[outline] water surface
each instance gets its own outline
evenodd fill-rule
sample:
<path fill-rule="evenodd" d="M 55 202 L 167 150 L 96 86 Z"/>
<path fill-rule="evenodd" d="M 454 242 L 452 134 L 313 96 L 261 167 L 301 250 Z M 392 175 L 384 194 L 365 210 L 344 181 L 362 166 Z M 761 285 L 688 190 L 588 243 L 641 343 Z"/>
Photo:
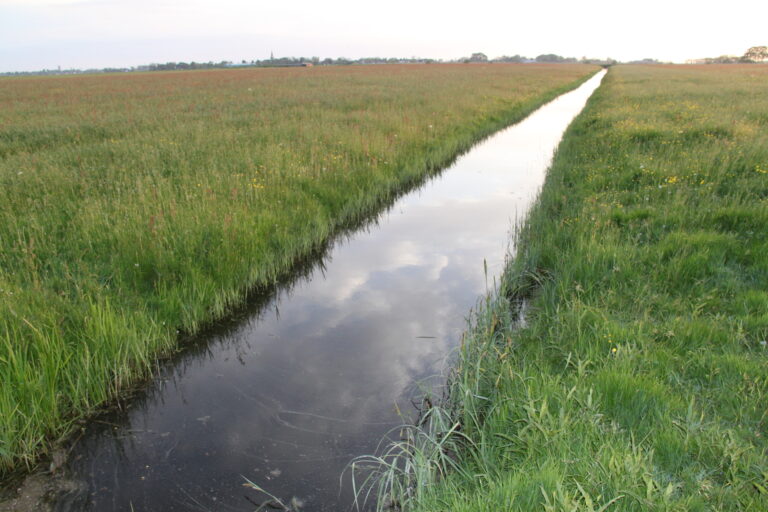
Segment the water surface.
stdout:
<path fill-rule="evenodd" d="M 253 511 L 266 496 L 243 486 L 246 477 L 287 503 L 293 498 L 307 510 L 345 510 L 353 501 L 348 477 L 340 490 L 339 476 L 354 456 L 373 453 L 385 432 L 404 422 L 398 412 L 411 413 L 418 382 L 439 372 L 460 338 L 468 312 L 487 288 L 484 261 L 490 277 L 501 273 L 513 223 L 525 214 L 543 181 L 551 156 L 563 132 L 601 80 L 601 73 L 575 91 L 560 97 L 521 122 L 485 140 L 420 189 L 401 198 L 372 225 L 333 244 L 301 280 L 261 298 L 240 320 L 227 322 L 168 364 L 150 386 L 123 409 L 93 421 L 75 446 L 66 470 L 80 486 L 62 497 L 55 507 L 61 510 L 128 511 Z"/>

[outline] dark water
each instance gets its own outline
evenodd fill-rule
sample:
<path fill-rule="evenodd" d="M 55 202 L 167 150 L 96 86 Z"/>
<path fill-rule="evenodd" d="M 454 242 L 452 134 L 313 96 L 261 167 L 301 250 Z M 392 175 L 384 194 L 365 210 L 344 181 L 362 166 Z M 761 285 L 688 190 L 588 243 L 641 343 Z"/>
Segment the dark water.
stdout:
<path fill-rule="evenodd" d="M 287 503 L 295 497 L 305 511 L 349 509 L 353 497 L 348 472 L 340 486 L 340 475 L 353 457 L 374 452 L 381 437 L 404 421 L 397 412 L 414 413 L 410 400 L 418 394 L 418 381 L 440 372 L 465 327 L 465 317 L 487 287 L 484 260 L 490 277 L 501 272 L 512 224 L 525 213 L 543 181 L 545 170 L 562 132 L 600 81 L 602 74 L 578 89 L 555 100 L 522 122 L 481 143 L 421 189 L 402 198 L 373 225 L 333 245 L 304 278 L 253 305 L 250 311 L 199 341 L 160 372 L 160 377 L 123 409 L 92 421 L 74 448 L 66 470 L 79 487 L 63 496 L 56 506 L 59 510 L 126 511 L 252 511 L 267 497 L 243 485 L 246 477 Z"/>

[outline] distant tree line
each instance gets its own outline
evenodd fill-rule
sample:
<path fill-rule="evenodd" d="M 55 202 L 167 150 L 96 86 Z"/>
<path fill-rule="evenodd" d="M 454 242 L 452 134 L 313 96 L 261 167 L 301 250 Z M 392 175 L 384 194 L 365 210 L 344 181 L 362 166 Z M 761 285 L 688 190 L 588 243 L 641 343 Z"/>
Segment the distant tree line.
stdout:
<path fill-rule="evenodd" d="M 564 57 L 554 54 L 543 54 L 533 58 L 525 57 L 520 55 L 508 56 L 503 56 L 490 60 L 485 53 L 477 52 L 468 57 L 452 60 L 446 60 L 416 57 L 406 58 L 394 58 L 368 57 L 353 59 L 342 57 L 337 58 L 301 57 L 276 57 L 272 56 L 268 59 L 247 61 L 243 59 L 239 64 L 228 61 L 201 63 L 179 63 L 151 64 L 143 70 L 157 71 L 238 67 L 284 67 L 344 65 L 402 64 L 461 63 L 586 63 L 602 65 L 610 65 L 618 62 L 613 59 L 592 59 L 585 57 L 579 59 L 572 57 Z"/>
<path fill-rule="evenodd" d="M 209 62 L 200 63 L 193 61 L 188 63 L 184 62 L 151 63 L 147 66 L 139 66 L 136 70 L 145 71 L 159 71 L 180 70 L 203 69 L 221 68 L 231 65 L 231 61 Z"/>
<path fill-rule="evenodd" d="M 642 59 L 626 62 L 628 64 L 642 64 L 646 65 L 653 64 L 662 64 L 664 63 L 656 59 L 650 58 L 645 58 L 643 59 Z"/>
<path fill-rule="evenodd" d="M 454 60 L 446 60 L 416 57 L 404 58 L 367 57 L 355 59 L 351 59 L 343 57 L 322 59 L 316 56 L 310 57 L 275 57 L 271 55 L 269 59 L 255 60 L 242 60 L 238 63 L 229 60 L 201 62 L 177 62 L 155 63 L 133 67 L 119 68 L 112 67 L 99 69 L 48 69 L 30 72 L 7 72 L 0 75 L 32 75 L 98 73 L 108 73 L 156 71 L 191 70 L 244 67 L 287 67 L 392 64 L 470 63 L 585 63 L 601 65 L 611 65 L 618 62 L 612 59 L 600 59 L 565 57 L 554 54 L 544 54 L 531 58 L 520 55 L 502 56 L 490 60 L 485 53 L 477 52 L 467 57 Z"/>
<path fill-rule="evenodd" d="M 542 54 L 534 58 L 523 56 L 518 54 L 511 56 L 504 55 L 490 60 L 484 53 L 474 53 L 469 57 L 465 57 L 458 60 L 458 62 L 469 63 L 570 63 L 584 63 L 602 65 L 611 65 L 619 62 L 610 58 L 604 59 L 583 57 L 580 59 L 573 57 L 565 57 L 555 54 Z"/>
<path fill-rule="evenodd" d="M 322 65 L 358 65 L 404 63 L 433 63 L 438 61 L 434 59 L 420 58 L 389 58 L 369 57 L 357 59 L 349 59 L 344 57 L 319 59 L 316 55 L 312 57 L 273 57 L 261 60 L 241 60 L 238 64 L 230 61 L 200 63 L 170 62 L 162 64 L 151 64 L 145 68 L 149 71 L 158 71 L 241 67 L 296 67 Z"/>
<path fill-rule="evenodd" d="M 762 63 L 768 60 L 768 46 L 753 46 L 746 51 L 742 56 L 724 55 L 717 57 L 700 59 L 688 62 L 692 63 L 715 64 L 759 63 Z"/>
<path fill-rule="evenodd" d="M 58 69 L 44 69 L 36 71 L 20 71 L 4 72 L 0 73 L 1 76 L 15 76 L 38 75 L 68 75 L 83 74 L 106 73 L 117 73 L 135 71 L 140 70 L 137 68 L 115 68 L 67 69 Z"/>

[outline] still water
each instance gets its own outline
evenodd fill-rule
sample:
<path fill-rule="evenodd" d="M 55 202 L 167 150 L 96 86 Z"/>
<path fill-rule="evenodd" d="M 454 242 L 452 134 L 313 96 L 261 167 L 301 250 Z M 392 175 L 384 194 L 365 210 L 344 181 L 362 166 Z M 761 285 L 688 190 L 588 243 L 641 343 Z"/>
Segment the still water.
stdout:
<path fill-rule="evenodd" d="M 243 485 L 247 478 L 287 503 L 292 499 L 305 511 L 346 510 L 353 501 L 348 472 L 340 484 L 340 475 L 353 457 L 374 452 L 381 437 L 415 411 L 410 401 L 418 394 L 418 382 L 440 373 L 460 339 L 467 314 L 487 288 L 484 261 L 490 278 L 502 271 L 512 226 L 525 214 L 543 182 L 546 169 L 563 132 L 602 79 L 602 72 L 574 91 L 560 97 L 517 124 L 485 140 L 419 189 L 404 196 L 368 227 L 334 242 L 304 276 L 262 298 L 234 319 L 212 331 L 164 367 L 152 383 L 121 410 L 95 419 L 73 448 L 65 470 L 75 485 L 57 499 L 56 510 L 120 511 L 253 511 L 267 497 Z"/>

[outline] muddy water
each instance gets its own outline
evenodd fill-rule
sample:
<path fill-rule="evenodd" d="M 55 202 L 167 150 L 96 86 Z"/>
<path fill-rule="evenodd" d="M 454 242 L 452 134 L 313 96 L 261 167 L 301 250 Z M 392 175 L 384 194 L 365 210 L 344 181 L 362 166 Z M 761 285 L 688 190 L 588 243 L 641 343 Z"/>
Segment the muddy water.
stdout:
<path fill-rule="evenodd" d="M 465 316 L 486 288 L 485 260 L 489 277 L 501 273 L 511 226 L 526 212 L 541 185 L 552 154 L 564 130 L 599 83 L 602 74 L 540 109 L 527 119 L 481 143 L 420 189 L 403 197 L 371 226 L 333 244 L 305 277 L 259 301 L 236 320 L 211 333 L 161 370 L 158 378 L 122 410 L 100 417 L 86 428 L 64 469 L 70 481 L 53 506 L 59 510 L 128 511 L 252 511 L 266 499 L 265 495 L 243 486 L 247 478 L 300 510 L 345 510 L 353 500 L 348 474 L 340 484 L 340 475 L 353 456 L 373 453 L 381 437 L 404 420 L 398 415 L 414 412 L 409 400 L 417 394 L 419 381 L 439 373 L 465 327 Z"/>

